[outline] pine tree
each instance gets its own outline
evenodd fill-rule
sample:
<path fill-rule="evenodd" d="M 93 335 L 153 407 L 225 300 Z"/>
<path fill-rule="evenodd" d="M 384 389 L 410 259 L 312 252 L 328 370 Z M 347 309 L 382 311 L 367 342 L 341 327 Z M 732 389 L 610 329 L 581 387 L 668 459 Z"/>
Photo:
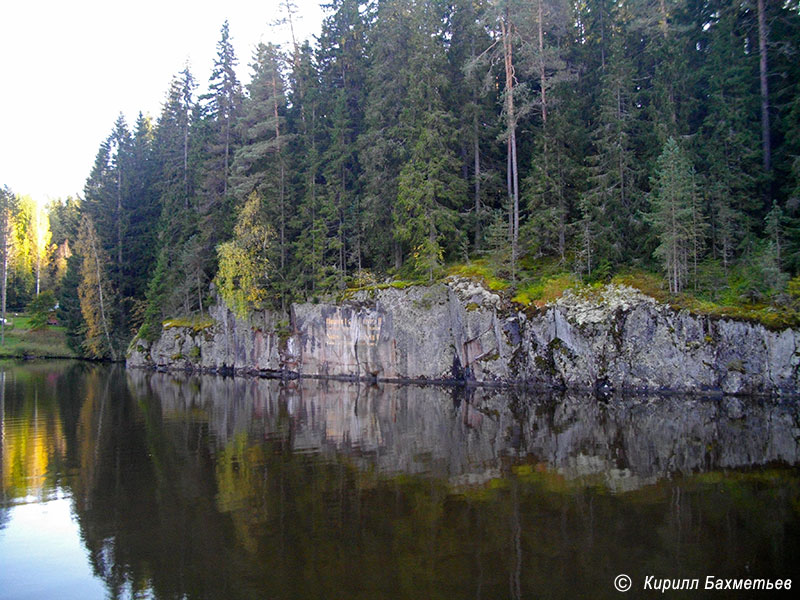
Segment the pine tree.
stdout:
<path fill-rule="evenodd" d="M 459 161 L 447 143 L 453 138 L 446 115 L 442 111 L 431 110 L 421 128 L 409 161 L 399 175 L 395 230 L 396 237 L 411 249 L 411 266 L 417 273 L 427 275 L 430 281 L 441 266 L 447 239 L 452 244 L 460 238 L 457 226 L 459 201 L 465 196 L 466 186 L 458 173 Z"/>
<path fill-rule="evenodd" d="M 361 174 L 357 140 L 363 128 L 364 92 L 367 73 L 366 50 L 366 26 L 356 0 L 334 0 L 327 8 L 332 12 L 324 21 L 320 38 L 320 49 L 317 55 L 323 112 L 327 117 L 323 122 L 326 145 L 321 154 L 322 176 L 324 184 L 319 191 L 330 209 L 335 212 L 335 240 L 331 244 L 337 251 L 335 266 L 341 287 L 350 267 L 360 270 L 363 266 L 364 242 L 360 186 Z"/>
<path fill-rule="evenodd" d="M 585 263 L 588 270 L 592 262 L 596 266 L 602 263 L 613 265 L 636 256 L 636 250 L 642 238 L 643 225 L 640 218 L 642 192 L 638 187 L 638 177 L 633 137 L 637 111 L 633 66 L 627 58 L 623 31 L 614 31 L 610 25 L 606 31 L 607 57 L 605 69 L 601 76 L 597 115 L 592 134 L 593 152 L 588 158 L 588 186 L 582 202 L 583 236 L 583 253 L 586 257 L 593 256 L 593 261 Z"/>
<path fill-rule="evenodd" d="M 240 113 L 243 98 L 240 84 L 235 73 L 235 68 L 238 63 L 231 41 L 228 22 L 226 19 L 221 30 L 221 38 L 217 45 L 217 55 L 209 82 L 207 116 L 214 124 L 216 130 L 212 150 L 215 154 L 210 165 L 209 181 L 207 193 L 220 196 L 224 199 L 227 195 L 230 166 L 237 140 L 235 126 Z M 212 198 L 207 201 L 214 202 L 216 198 Z"/>
<path fill-rule="evenodd" d="M 175 215 L 181 211 L 190 209 L 190 201 L 193 195 L 194 170 L 190 160 L 190 137 L 194 104 L 193 96 L 196 85 L 188 66 L 178 76 L 174 77 L 170 85 L 162 111 L 156 124 L 153 136 L 154 161 L 159 169 L 157 186 L 160 197 L 160 204 L 168 206 L 170 214 Z"/>
<path fill-rule="evenodd" d="M 74 252 L 67 260 L 66 271 L 58 295 L 58 317 L 60 324 L 64 327 L 68 346 L 78 354 L 83 354 L 83 342 L 86 328 L 83 319 L 78 291 L 81 279 L 80 272 L 83 258 Z"/>
<path fill-rule="evenodd" d="M 156 239 L 153 260 L 155 266 L 143 294 L 145 301 L 143 335 L 147 337 L 160 332 L 161 323 L 167 314 L 190 312 L 194 309 L 202 309 L 207 280 L 204 271 L 192 277 L 182 259 L 186 254 L 184 250 L 192 236 L 197 236 L 198 218 L 195 191 L 201 161 L 194 141 L 197 112 L 194 100 L 195 82 L 187 66 L 171 83 L 153 134 L 153 161 L 156 172 L 153 188 L 158 197 L 154 209 L 160 210 L 156 231 L 152 232 Z M 198 257 L 208 257 L 204 252 L 199 251 Z"/>
<path fill-rule="evenodd" d="M 284 58 L 276 46 L 260 44 L 257 48 L 253 67 L 254 73 L 249 89 L 249 96 L 244 105 L 243 114 L 238 124 L 241 130 L 242 145 L 236 152 L 232 167 L 231 185 L 234 196 L 240 205 L 250 201 L 251 194 L 255 193 L 266 200 L 265 217 L 277 227 L 278 239 L 275 248 L 277 255 L 274 262 L 280 273 L 285 276 L 287 271 L 290 233 L 288 229 L 291 206 L 287 153 L 287 135 L 285 123 L 286 103 L 283 73 Z M 277 287 L 272 291 L 283 298 L 288 291 Z"/>
<path fill-rule="evenodd" d="M 204 248 L 204 254 L 213 256 L 213 249 L 219 241 L 229 236 L 231 223 L 231 206 L 228 187 L 232 160 L 239 143 L 236 126 L 241 114 L 243 98 L 241 87 L 235 72 L 237 61 L 230 37 L 228 22 L 224 21 L 221 31 L 221 38 L 217 45 L 217 55 L 209 82 L 209 92 L 201 97 L 203 103 L 201 116 L 193 118 L 197 131 L 196 140 L 202 144 L 203 163 L 201 188 L 197 190 L 198 198 L 199 228 Z M 209 273 L 214 271 L 213 260 L 206 269 Z"/>
<path fill-rule="evenodd" d="M 656 172 L 652 182 L 650 219 L 660 242 L 654 254 L 661 262 L 668 280 L 671 293 L 677 293 L 683 290 L 687 283 L 691 261 L 697 262 L 701 248 L 703 236 L 703 221 L 699 212 L 694 168 L 686 154 L 673 138 L 669 138 L 657 162 Z"/>
<path fill-rule="evenodd" d="M 155 162 L 154 129 L 150 118 L 139 113 L 132 138 L 130 168 L 131 177 L 125 208 L 127 215 L 127 230 L 125 238 L 126 254 L 123 267 L 124 279 L 119 290 L 121 295 L 130 304 L 136 304 L 143 299 L 157 250 L 158 222 L 161 210 L 156 180 L 159 165 Z"/>
<path fill-rule="evenodd" d="M 365 243 L 365 251 L 372 256 L 374 265 L 382 271 L 390 267 L 399 268 L 404 260 L 402 244 L 391 234 L 395 217 L 395 204 L 393 200 L 397 198 L 399 174 L 408 159 L 411 128 L 403 113 L 411 79 L 415 76 L 409 69 L 412 46 L 411 41 L 414 36 L 411 17 L 414 7 L 412 0 L 383 0 L 378 2 L 371 31 L 368 54 L 371 58 L 367 75 L 367 94 L 364 111 L 364 130 L 358 141 L 361 163 L 364 167 L 363 209 L 365 221 L 371 224 Z"/>
<path fill-rule="evenodd" d="M 132 139 L 124 117 L 120 113 L 108 138 L 101 144 L 92 170 L 84 188 L 83 211 L 90 216 L 101 234 L 99 240 L 104 249 L 111 258 L 110 273 L 115 288 L 121 286 L 124 281 L 124 270 L 126 242 L 129 215 L 127 210 L 129 190 L 133 175 L 131 168 L 131 153 Z"/>
<path fill-rule="evenodd" d="M 415 75 L 409 78 L 408 92 L 400 117 L 408 126 L 407 143 L 411 150 L 409 158 L 402 168 L 397 181 L 397 202 L 394 214 L 394 237 L 410 252 L 412 269 L 431 278 L 441 263 L 449 241 L 449 250 L 456 250 L 462 241 L 458 227 L 459 213 L 466 196 L 467 186 L 460 172 L 461 163 L 455 151 L 457 130 L 455 121 L 447 111 L 444 104 L 448 83 L 444 76 L 446 63 L 445 45 L 439 27 L 440 17 L 436 6 L 422 3 L 409 21 L 413 25 L 412 51 L 408 66 Z"/>
<path fill-rule="evenodd" d="M 759 214 L 762 203 L 759 192 L 761 171 L 757 112 L 758 100 L 750 87 L 753 58 L 745 53 L 741 17 L 737 8 L 721 2 L 706 28 L 706 42 L 703 48 L 705 62 L 700 74 L 705 93 L 702 102 L 704 113 L 699 133 L 696 139 L 698 156 L 705 166 L 708 193 L 711 209 L 714 250 L 726 269 L 752 241 L 751 233 L 760 221 Z"/>
<path fill-rule="evenodd" d="M 485 66 L 479 64 L 478 55 L 491 45 L 492 41 L 480 20 L 487 9 L 487 1 L 459 0 L 453 3 L 452 13 L 449 18 L 449 34 L 452 39 L 447 49 L 449 86 L 446 91 L 445 106 L 450 107 L 459 106 L 459 110 L 453 111 L 458 131 L 459 154 L 463 163 L 461 168 L 464 179 L 470 182 L 472 190 L 472 206 L 468 224 L 474 250 L 481 252 L 485 230 L 491 222 L 491 198 L 495 195 L 497 150 L 495 142 L 498 132 L 495 115 L 495 107 L 498 102 L 497 91 L 493 85 L 485 85 Z"/>
<path fill-rule="evenodd" d="M 329 232 L 335 228 L 336 219 L 335 210 L 327 203 L 321 180 L 322 162 L 320 154 L 322 149 L 324 107 L 324 92 L 320 83 L 318 70 L 311 47 L 306 43 L 302 47 L 291 77 L 293 84 L 287 117 L 289 129 L 296 133 L 289 139 L 287 155 L 291 176 L 292 195 L 299 202 L 290 225 L 295 234 L 292 243 L 291 255 L 294 259 L 290 279 L 307 294 L 332 288 L 335 278 L 338 253 L 332 252 Z"/>

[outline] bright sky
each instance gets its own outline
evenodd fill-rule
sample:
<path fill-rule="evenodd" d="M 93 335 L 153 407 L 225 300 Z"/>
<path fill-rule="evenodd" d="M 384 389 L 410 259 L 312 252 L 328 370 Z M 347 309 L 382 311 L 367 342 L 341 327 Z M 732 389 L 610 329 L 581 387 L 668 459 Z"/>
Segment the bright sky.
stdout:
<path fill-rule="evenodd" d="M 280 8 L 283 0 L 228 0 L 212 2 L 205 0 L 2 0 L 0 8 L 0 186 L 7 185 L 15 194 L 30 195 L 40 201 L 81 194 L 101 142 L 108 136 L 120 111 L 132 127 L 140 111 L 157 119 L 172 77 L 181 71 L 188 60 L 200 93 L 205 92 L 224 20 L 228 18 L 231 37 L 239 63 L 239 77 L 245 83 L 249 81 L 252 52 L 259 41 L 280 43 L 289 49 L 289 29 L 269 27 L 283 13 Z M 322 15 L 318 0 L 293 0 L 299 9 L 294 29 L 299 41 L 319 34 Z"/>

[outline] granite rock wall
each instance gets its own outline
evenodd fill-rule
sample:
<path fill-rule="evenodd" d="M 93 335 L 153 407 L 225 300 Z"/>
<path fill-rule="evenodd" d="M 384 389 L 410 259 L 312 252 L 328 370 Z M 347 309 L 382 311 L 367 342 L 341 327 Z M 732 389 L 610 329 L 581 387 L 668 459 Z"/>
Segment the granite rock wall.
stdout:
<path fill-rule="evenodd" d="M 473 281 L 453 278 L 443 283 L 399 289 L 391 287 L 360 292 L 338 304 L 293 304 L 289 316 L 259 311 L 245 320 L 237 317 L 221 303 L 212 309 L 213 326 L 198 330 L 188 327 L 170 327 L 153 344 L 134 339 L 128 354 L 127 366 L 175 370 L 290 376 L 310 375 L 386 380 L 468 381 L 478 383 L 521 384 L 592 390 L 599 393 L 616 390 L 744 394 L 797 394 L 800 389 L 800 330 L 771 331 L 758 324 L 696 315 L 670 308 L 631 288 L 612 285 L 590 293 L 568 292 L 553 304 L 536 311 L 521 311 Z"/>

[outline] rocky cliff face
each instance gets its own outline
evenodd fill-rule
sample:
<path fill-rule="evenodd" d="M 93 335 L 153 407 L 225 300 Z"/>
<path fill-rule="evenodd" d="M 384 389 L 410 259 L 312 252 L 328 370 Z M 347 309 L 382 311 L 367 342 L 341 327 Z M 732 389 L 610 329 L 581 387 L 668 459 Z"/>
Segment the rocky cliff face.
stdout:
<path fill-rule="evenodd" d="M 386 380 L 463 380 L 484 383 L 515 383 L 595 390 L 601 393 L 611 390 L 704 392 L 717 391 L 733 394 L 797 393 L 800 389 L 800 330 L 770 331 L 759 325 L 678 312 L 633 289 L 614 285 L 587 293 L 568 292 L 555 303 L 534 313 L 520 312 L 483 287 L 469 280 L 451 279 L 444 283 L 400 289 L 391 288 L 361 292 L 341 304 L 295 304 L 284 321 L 273 313 L 258 313 L 243 321 L 220 304 L 213 309 L 214 325 L 201 330 L 184 327 L 165 328 L 160 339 L 151 344 L 135 340 L 128 355 L 128 366 L 274 375 L 279 374 L 333 376 Z"/>

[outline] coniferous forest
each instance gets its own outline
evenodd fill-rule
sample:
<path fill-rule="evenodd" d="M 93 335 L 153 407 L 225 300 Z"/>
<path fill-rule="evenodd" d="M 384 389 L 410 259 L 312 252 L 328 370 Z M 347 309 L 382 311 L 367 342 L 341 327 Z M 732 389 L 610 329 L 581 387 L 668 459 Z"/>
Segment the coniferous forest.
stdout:
<path fill-rule="evenodd" d="M 240 315 L 258 308 L 286 309 L 291 301 L 319 299 L 384 280 L 431 281 L 451 273 L 478 274 L 524 304 L 535 301 L 552 282 L 639 282 L 673 299 L 691 297 L 696 305 L 756 306 L 764 314 L 798 315 L 800 286 L 800 0 L 331 0 L 315 44 L 259 45 L 251 56 L 235 56 L 232 43 L 236 33 L 223 23 L 210 80 L 197 81 L 188 67 L 174 76 L 165 93 L 160 114 L 113 122 L 91 166 L 82 197 L 53 203 L 41 218 L 29 200 L 2 190 L 0 250 L 3 254 L 3 302 L 21 308 L 45 290 L 55 294 L 73 345 L 88 356 L 120 359 L 133 336 L 157 337 L 164 319 L 203 316 L 219 294 Z M 239 81 L 235 68 L 240 61 L 250 62 L 250 81 Z M 296 17 L 290 2 L 280 2 L 286 23 Z M 45 236 L 35 234 L 41 219 L 50 219 Z"/>

